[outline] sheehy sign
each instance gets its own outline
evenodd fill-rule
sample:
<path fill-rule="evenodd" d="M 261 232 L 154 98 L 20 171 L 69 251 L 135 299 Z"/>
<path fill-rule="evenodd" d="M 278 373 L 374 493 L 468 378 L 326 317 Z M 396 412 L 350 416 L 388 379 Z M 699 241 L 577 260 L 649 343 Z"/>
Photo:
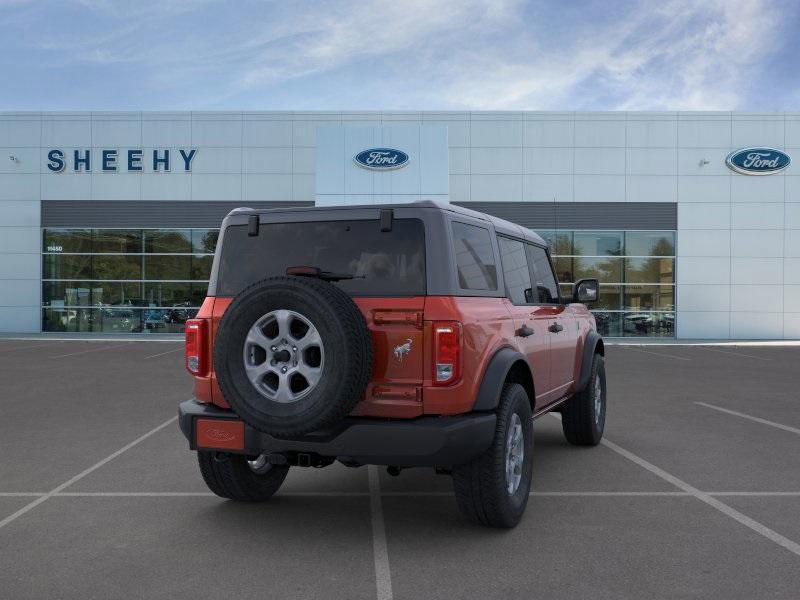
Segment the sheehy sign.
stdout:
<path fill-rule="evenodd" d="M 111 149 L 76 149 L 68 152 L 57 148 L 48 150 L 47 157 L 47 167 L 51 172 L 58 173 L 68 170 L 75 172 L 90 172 L 94 171 L 111 173 L 120 171 L 131 172 L 187 172 L 191 171 L 191 164 L 197 153 L 197 148 L 154 149 L 146 152 L 141 149 L 129 149 L 125 150 Z"/>

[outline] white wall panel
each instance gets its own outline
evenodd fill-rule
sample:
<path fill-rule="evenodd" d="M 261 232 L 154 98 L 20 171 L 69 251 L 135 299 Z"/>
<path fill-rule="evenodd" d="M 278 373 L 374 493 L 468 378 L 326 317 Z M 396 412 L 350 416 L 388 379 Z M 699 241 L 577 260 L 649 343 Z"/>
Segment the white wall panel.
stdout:
<path fill-rule="evenodd" d="M 97 148 L 140 147 L 142 144 L 142 128 L 140 119 L 132 120 L 92 120 L 91 127 L 92 143 L 93 147 Z"/>
<path fill-rule="evenodd" d="M 145 147 L 155 147 L 159 148 L 170 147 L 186 147 L 192 145 L 191 134 L 191 121 L 187 119 L 180 120 L 176 119 L 172 120 L 164 119 L 148 119 L 144 117 L 141 124 L 142 137 L 141 144 Z"/>
<path fill-rule="evenodd" d="M 42 128 L 41 137 L 42 146 L 46 148 L 51 147 L 56 147 L 67 146 L 88 148 L 92 146 L 92 131 L 91 122 L 87 114 L 86 118 L 73 120 L 43 120 L 41 127 Z"/>
<path fill-rule="evenodd" d="M 749 203 L 745 204 L 732 204 L 732 226 L 737 229 L 781 229 L 784 225 L 784 205 L 775 203 Z"/>
<path fill-rule="evenodd" d="M 471 122 L 471 145 L 473 148 L 480 147 L 521 147 L 523 139 L 523 130 L 522 121 L 488 120 L 473 120 Z"/>
<path fill-rule="evenodd" d="M 800 257 L 800 229 L 788 229 L 784 231 L 784 257 Z"/>
<path fill-rule="evenodd" d="M 0 212 L 0 254 L 9 253 L 37 253 L 41 251 L 40 236 L 40 229 L 36 227 L 7 226 L 2 212 Z"/>
<path fill-rule="evenodd" d="M 37 148 L 40 146 L 41 132 L 41 121 L 38 119 L 26 119 L 4 118 L 0 114 L 0 145 L 12 147 L 33 147 Z"/>
<path fill-rule="evenodd" d="M 626 144 L 625 140 L 626 136 L 626 124 L 624 120 L 576 120 L 575 125 L 575 147 L 613 147 L 624 148 Z"/>
<path fill-rule="evenodd" d="M 678 232 L 677 246 L 676 250 L 679 256 L 714 257 L 725 257 L 730 256 L 730 239 L 731 235 L 729 229 L 705 230 L 701 230 L 683 229 Z"/>
<path fill-rule="evenodd" d="M 677 259 L 677 284 L 712 284 L 727 285 L 731 283 L 730 272 L 730 259 L 722 257 L 681 257 Z"/>
<path fill-rule="evenodd" d="M 198 174 L 191 175 L 191 191 L 193 200 L 242 200 L 242 176 L 239 174 Z"/>
<path fill-rule="evenodd" d="M 625 174 L 626 170 L 625 165 L 626 157 L 624 148 L 583 148 L 577 147 L 574 151 L 574 168 L 576 174 L 597 174 L 610 175 Z"/>
<path fill-rule="evenodd" d="M 679 230 L 691 229 L 722 229 L 729 230 L 731 222 L 731 208 L 729 203 L 680 203 L 678 207 L 678 226 Z"/>
<path fill-rule="evenodd" d="M 34 173 L 26 174 L 0 174 L 0 200 L 38 200 L 40 191 L 39 182 L 39 175 Z"/>
<path fill-rule="evenodd" d="M 470 182 L 471 178 L 467 175 L 451 175 L 449 176 L 450 198 L 451 202 L 468 202 L 471 200 L 470 191 Z"/>
<path fill-rule="evenodd" d="M 91 178 L 91 198 L 95 200 L 139 200 L 141 196 L 141 174 L 137 173 L 100 173 L 94 172 L 90 175 L 86 175 Z"/>
<path fill-rule="evenodd" d="M 677 202 L 677 188 L 675 178 L 671 176 L 647 175 L 631 175 L 627 177 L 626 188 L 626 197 L 628 202 Z"/>
<path fill-rule="evenodd" d="M 242 173 L 242 148 L 200 148 L 192 161 L 191 166 L 192 173 Z M 173 171 L 183 171 L 183 161 L 179 154 L 177 157 L 178 163 L 173 166 Z M 291 163 L 289 160 L 289 172 Z"/>
<path fill-rule="evenodd" d="M 40 167 L 40 150 L 37 148 L 15 147 L 0 147 L 0 173 L 39 173 Z M 0 143 L 6 144 L 8 142 L 0 136 Z M 10 156 L 14 156 L 16 160 L 11 160 Z"/>
<path fill-rule="evenodd" d="M 293 122 L 288 118 L 284 120 L 249 120 L 245 119 L 243 123 L 243 145 L 246 147 L 292 147 L 292 142 Z"/>
<path fill-rule="evenodd" d="M 473 175 L 471 183 L 471 201 L 476 202 L 489 202 L 493 201 L 506 202 L 518 202 L 522 201 L 522 187 L 523 175 Z"/>
<path fill-rule="evenodd" d="M 626 181 L 624 175 L 574 175 L 574 200 L 577 202 L 625 202 L 626 197 L 625 188 Z"/>
<path fill-rule="evenodd" d="M 731 260 L 731 284 L 751 284 L 778 285 L 782 284 L 783 274 L 782 275 L 783 266 L 781 258 L 751 258 L 733 257 Z"/>
<path fill-rule="evenodd" d="M 0 332 L 12 332 L 19 333 L 36 332 L 40 331 L 41 315 L 41 310 L 40 306 L 31 306 L 29 307 L 7 307 L 0 311 Z"/>
<path fill-rule="evenodd" d="M 277 173 L 288 174 L 292 173 L 293 155 L 291 148 L 245 148 L 243 151 L 243 168 L 246 173 Z"/>
<path fill-rule="evenodd" d="M 714 148 L 678 148 L 678 175 L 695 175 L 702 176 L 706 175 L 731 176 L 731 170 L 726 166 L 725 159 L 728 154 L 728 149 Z"/>
<path fill-rule="evenodd" d="M 295 201 L 313 202 L 315 197 L 315 176 L 312 174 L 301 174 L 292 174 L 292 192 L 291 199 Z"/>
<path fill-rule="evenodd" d="M 729 337 L 730 325 L 730 312 L 724 311 L 688 312 L 679 310 L 676 317 L 677 323 L 677 337 L 685 339 L 726 339 Z"/>
<path fill-rule="evenodd" d="M 246 174 L 244 182 L 244 200 L 260 200 L 264 201 L 275 200 L 282 200 L 284 201 L 292 199 L 292 176 L 283 174 Z"/>
<path fill-rule="evenodd" d="M 730 287 L 726 286 L 703 284 L 685 284 L 677 286 L 676 302 L 680 311 L 708 311 L 712 309 L 719 311 L 726 311 L 730 310 Z"/>
<path fill-rule="evenodd" d="M 689 203 L 696 202 L 700 203 L 717 202 L 730 202 L 730 190 L 731 186 L 730 177 L 726 176 L 682 176 L 678 177 L 678 201 L 682 203 Z"/>
<path fill-rule="evenodd" d="M 678 146 L 685 148 L 718 148 L 731 149 L 731 119 L 709 120 L 691 120 L 678 120 Z"/>
<path fill-rule="evenodd" d="M 774 175 L 772 176 L 739 176 L 731 178 L 731 201 L 736 203 L 751 202 L 767 203 L 768 202 L 784 202 L 784 177 L 780 175 Z"/>
<path fill-rule="evenodd" d="M 731 312 L 731 337 L 735 339 L 779 339 L 783 337 L 783 315 L 780 313 L 772 313 L 761 311 L 756 311 L 752 312 Z"/>
<path fill-rule="evenodd" d="M 524 132 L 524 145 L 529 147 L 568 148 L 572 148 L 574 133 L 574 120 L 554 120 L 540 119 L 538 120 L 529 120 L 525 121 L 523 126 Z"/>
<path fill-rule="evenodd" d="M 793 285 L 800 284 L 800 258 L 785 258 L 783 268 L 783 278 L 784 284 L 791 284 Z"/>
<path fill-rule="evenodd" d="M 628 148 L 627 153 L 627 172 L 632 175 L 675 175 L 677 171 L 677 157 L 675 149 L 662 149 Z"/>
<path fill-rule="evenodd" d="M 197 146 L 220 147 L 237 147 L 241 145 L 242 141 L 242 124 L 241 120 L 220 120 L 193 120 L 191 124 L 192 126 L 192 145 Z"/>
<path fill-rule="evenodd" d="M 556 174 L 571 175 L 573 172 L 573 164 L 574 150 L 571 148 L 531 148 L 525 147 L 523 153 L 523 169 L 525 173 L 534 174 L 547 174 L 551 175 Z"/>
<path fill-rule="evenodd" d="M 731 285 L 731 311 L 749 311 L 756 312 L 760 311 L 769 312 L 783 312 L 783 285 L 778 285 L 761 284 L 759 285 Z"/>
<path fill-rule="evenodd" d="M 740 120 L 734 116 L 732 124 L 732 145 L 737 148 L 744 147 L 768 147 L 783 148 L 785 143 L 784 122 L 782 118 L 778 120 L 767 118 L 763 118 L 756 120 Z"/>
<path fill-rule="evenodd" d="M 8 279 L 33 279 L 39 277 L 41 255 L 38 253 L 31 253 L 27 254 L 19 253 L 8 253 L 2 255 L 2 260 L 0 260 L 0 281 Z"/>
<path fill-rule="evenodd" d="M 92 175 L 89 173 L 76 173 L 65 172 L 56 174 L 46 174 L 41 176 L 41 200 L 84 200 L 91 199 Z"/>
<path fill-rule="evenodd" d="M 791 312 L 785 312 L 784 315 L 783 331 L 785 339 L 791 339 L 796 340 L 800 339 L 800 312 L 789 313 Z"/>
<path fill-rule="evenodd" d="M 521 148 L 472 148 L 470 155 L 470 170 L 473 175 L 488 174 L 504 174 L 513 175 L 522 173 L 523 152 Z"/>
<path fill-rule="evenodd" d="M 677 143 L 677 122 L 673 119 L 647 120 L 629 120 L 627 122 L 627 146 L 635 148 L 674 148 Z"/>
<path fill-rule="evenodd" d="M 0 313 L 0 324 L 3 320 L 2 313 L 4 313 L 6 307 L 29 307 L 39 302 L 39 293 L 40 279 L 29 279 L 25 280 L 21 279 L 2 280 L 0 287 L 0 305 L 3 309 Z"/>
<path fill-rule="evenodd" d="M 784 254 L 784 244 L 783 233 L 769 230 L 731 230 L 731 255 L 737 257 L 782 257 Z"/>
<path fill-rule="evenodd" d="M 0 200 L 0 222 L 4 226 L 40 227 L 40 201 Z"/>
<path fill-rule="evenodd" d="M 291 168 L 288 172 L 307 174 L 314 175 L 316 162 L 315 148 L 303 147 L 296 147 L 292 149 Z"/>
<path fill-rule="evenodd" d="M 532 174 L 523 176 L 523 201 L 536 202 L 573 202 L 573 177 L 570 175 L 555 175 Z"/>
<path fill-rule="evenodd" d="M 181 173 L 145 173 L 141 175 L 141 196 L 142 200 L 191 200 L 191 174 Z"/>

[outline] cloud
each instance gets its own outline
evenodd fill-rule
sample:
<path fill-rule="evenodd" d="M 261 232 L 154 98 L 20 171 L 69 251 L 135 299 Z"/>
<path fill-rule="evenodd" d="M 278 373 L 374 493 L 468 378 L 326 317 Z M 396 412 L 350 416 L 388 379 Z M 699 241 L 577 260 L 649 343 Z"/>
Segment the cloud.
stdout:
<path fill-rule="evenodd" d="M 665 0 L 657 4 L 631 0 L 568 2 L 508 0 L 411 0 L 382 3 L 336 1 L 211 3 L 206 0 L 162 0 L 123 4 L 106 0 L 80 0 L 49 9 L 35 3 L 7 10 L 22 36 L 14 37 L 0 22 L 0 66 L 47 78 L 49 73 L 74 72 L 79 79 L 60 94 L 82 99 L 112 86 L 134 98 L 158 95 L 169 107 L 216 108 L 356 108 L 602 110 L 775 109 L 758 105 L 759 89 L 769 86 L 782 90 L 782 102 L 795 101 L 800 94 L 794 77 L 767 82 L 769 68 L 794 64 L 790 24 L 798 15 L 798 7 L 787 0 L 776 0 L 768 7 L 756 2 L 734 4 L 719 0 Z M 24 93 L 24 85 L 10 86 L 14 94 Z"/>

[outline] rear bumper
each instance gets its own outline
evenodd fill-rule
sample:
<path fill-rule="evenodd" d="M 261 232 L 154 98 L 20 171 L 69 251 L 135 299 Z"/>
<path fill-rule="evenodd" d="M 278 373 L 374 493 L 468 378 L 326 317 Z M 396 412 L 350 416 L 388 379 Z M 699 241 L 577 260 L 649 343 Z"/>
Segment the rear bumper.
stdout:
<path fill-rule="evenodd" d="M 475 413 L 445 417 L 432 416 L 406 420 L 382 420 L 352 417 L 346 419 L 334 430 L 319 432 L 292 439 L 276 438 L 243 424 L 244 439 L 240 449 L 198 447 L 196 436 L 196 419 L 240 422 L 239 418 L 231 411 L 190 399 L 179 404 L 179 424 L 192 449 L 216 449 L 255 456 L 264 453 L 280 453 L 293 452 L 313 454 L 365 464 L 448 467 L 468 462 L 478 456 L 488 448 L 493 439 L 496 421 L 495 413 Z"/>

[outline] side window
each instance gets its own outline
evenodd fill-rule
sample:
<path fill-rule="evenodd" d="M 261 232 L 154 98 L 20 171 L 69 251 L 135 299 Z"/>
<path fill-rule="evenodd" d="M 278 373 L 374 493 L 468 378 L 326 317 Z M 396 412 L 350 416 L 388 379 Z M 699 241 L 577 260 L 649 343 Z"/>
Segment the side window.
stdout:
<path fill-rule="evenodd" d="M 559 297 L 558 288 L 549 258 L 544 248 L 528 244 L 527 247 L 532 274 L 540 303 L 555 303 L 559 302 Z"/>
<path fill-rule="evenodd" d="M 497 276 L 494 253 L 489 232 L 486 228 L 454 222 L 452 226 L 459 284 L 462 290 L 497 290 Z"/>
<path fill-rule="evenodd" d="M 529 304 L 533 302 L 532 288 L 529 268 L 524 244 L 520 241 L 498 236 L 499 245 L 507 297 L 515 304 Z"/>

